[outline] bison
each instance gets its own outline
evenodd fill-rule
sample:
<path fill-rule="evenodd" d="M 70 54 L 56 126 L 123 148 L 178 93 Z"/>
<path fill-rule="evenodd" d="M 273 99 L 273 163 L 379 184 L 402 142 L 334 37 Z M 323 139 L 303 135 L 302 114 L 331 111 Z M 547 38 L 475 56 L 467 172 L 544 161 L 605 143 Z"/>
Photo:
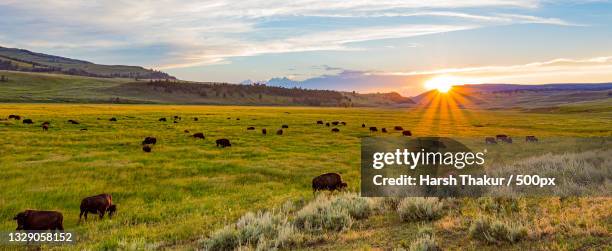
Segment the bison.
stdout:
<path fill-rule="evenodd" d="M 167 120 L 164 116 L 163 118 L 159 118 L 158 121 L 162 122 L 166 122 Z"/>
<path fill-rule="evenodd" d="M 156 138 L 154 137 L 147 137 L 142 141 L 142 145 L 156 144 Z"/>
<path fill-rule="evenodd" d="M 70 119 L 71 120 L 68 120 L 69 123 L 74 124 L 80 124 L 78 121 Z"/>
<path fill-rule="evenodd" d="M 152 149 L 150 145 L 143 145 L 142 149 L 143 151 L 148 153 L 151 152 Z"/>
<path fill-rule="evenodd" d="M 193 134 L 192 137 L 196 138 L 205 139 L 205 137 L 203 133 L 201 132 L 200 132 Z"/>
<path fill-rule="evenodd" d="M 363 122 L 362 124 L 362 128 L 365 128 L 366 126 Z"/>
<path fill-rule="evenodd" d="M 63 217 L 62 213 L 55 211 L 46 211 L 30 210 L 26 210 L 19 213 L 12 219 L 17 221 L 17 231 L 22 230 L 64 230 L 63 225 Z"/>
<path fill-rule="evenodd" d="M 342 121 L 341 123 L 340 121 L 340 124 L 346 126 L 346 122 Z"/>
<path fill-rule="evenodd" d="M 338 132 L 341 131 L 337 128 L 334 128 L 330 130 L 332 131 L 330 132 L 335 132 L 333 133 Z"/>
<path fill-rule="evenodd" d="M 50 125 L 50 122 L 48 121 L 46 121 L 41 124 L 42 126 L 46 125 Z"/>
<path fill-rule="evenodd" d="M 508 144 L 512 144 L 513 142 L 512 138 L 510 137 L 505 137 L 507 138 L 502 138 L 501 141 Z"/>
<path fill-rule="evenodd" d="M 312 184 L 313 194 L 317 191 L 324 190 L 332 191 L 336 190 L 340 191 L 342 189 L 347 187 L 346 183 L 342 181 L 342 179 L 340 175 L 336 173 L 326 173 L 316 177 L 312 180 Z"/>
<path fill-rule="evenodd" d="M 176 115 L 172 117 L 176 120 L 181 120 L 181 117 Z"/>
<path fill-rule="evenodd" d="M 176 120 L 174 120 L 173 123 L 178 123 L 178 121 Z"/>
<path fill-rule="evenodd" d="M 394 130 L 399 131 L 403 131 L 403 127 L 401 126 L 396 126 L 395 125 Z"/>
<path fill-rule="evenodd" d="M 330 123 L 328 121 L 325 125 L 326 127 L 330 127 Z"/>
<path fill-rule="evenodd" d="M 289 126 L 285 124 L 286 125 L 282 125 L 282 128 L 286 129 L 290 127 Z"/>
<path fill-rule="evenodd" d="M 525 139 L 526 142 L 538 142 L 538 138 L 537 140 L 536 136 L 526 136 Z"/>
<path fill-rule="evenodd" d="M 387 132 L 386 128 L 382 128 L 381 131 L 383 133 L 387 133 Z"/>
<path fill-rule="evenodd" d="M 21 120 L 21 116 L 17 115 L 9 115 L 8 118 L 9 119 Z"/>
<path fill-rule="evenodd" d="M 114 122 L 118 120 L 114 117 L 113 117 L 108 120 Z"/>
<path fill-rule="evenodd" d="M 283 135 L 283 131 L 284 130 L 280 129 L 278 130 L 277 130 L 276 134 L 279 135 Z"/>
<path fill-rule="evenodd" d="M 494 137 L 486 137 L 485 140 L 485 144 L 497 144 L 497 142 Z"/>
<path fill-rule="evenodd" d="M 322 120 L 319 120 L 315 123 L 318 124 L 324 124 Z"/>
<path fill-rule="evenodd" d="M 378 131 L 377 127 L 369 127 L 370 132 L 377 132 Z"/>
<path fill-rule="evenodd" d="M 117 207 L 112 202 L 112 196 L 109 194 L 100 194 L 85 198 L 81 202 L 80 207 L 79 224 L 83 215 L 86 221 L 88 213 L 97 213 L 101 220 L 107 212 L 110 219 L 116 213 Z"/>
<path fill-rule="evenodd" d="M 218 147 L 220 146 L 224 148 L 227 147 L 231 147 L 231 144 L 229 140 L 227 139 L 217 139 L 216 142 L 216 146 Z"/>
<path fill-rule="evenodd" d="M 247 130 L 255 130 L 255 127 L 248 127 Z"/>
<path fill-rule="evenodd" d="M 410 130 L 404 130 L 403 132 L 402 130 L 402 135 L 405 136 L 412 136 L 412 134 Z"/>
<path fill-rule="evenodd" d="M 339 123 L 339 121 L 334 121 L 333 120 L 332 125 L 337 126 Z"/>
<path fill-rule="evenodd" d="M 43 131 L 48 131 L 49 127 L 49 124 L 43 124 L 42 127 Z"/>
<path fill-rule="evenodd" d="M 241 118 L 236 118 L 237 121 L 241 120 L 239 119 Z"/>
<path fill-rule="evenodd" d="M 266 135 L 267 133 L 267 131 L 264 127 L 261 131 L 263 135 Z"/>
<path fill-rule="evenodd" d="M 33 121 L 30 119 L 25 119 L 21 122 L 24 124 L 33 124 Z"/>
<path fill-rule="evenodd" d="M 196 117 L 195 118 L 194 116 L 193 121 L 198 121 L 200 119 Z"/>
<path fill-rule="evenodd" d="M 504 138 L 505 140 L 508 136 L 504 134 L 499 134 L 497 135 L 496 136 L 496 140 L 499 141 L 504 141 Z"/>

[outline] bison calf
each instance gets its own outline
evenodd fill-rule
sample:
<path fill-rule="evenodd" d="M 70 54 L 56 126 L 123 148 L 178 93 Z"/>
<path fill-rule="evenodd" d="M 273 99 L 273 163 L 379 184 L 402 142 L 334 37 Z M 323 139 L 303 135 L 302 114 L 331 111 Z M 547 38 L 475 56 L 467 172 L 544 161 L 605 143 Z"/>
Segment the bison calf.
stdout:
<path fill-rule="evenodd" d="M 227 139 L 219 139 L 217 140 L 216 141 L 216 146 L 218 147 L 220 146 L 224 148 L 227 147 L 231 147 L 231 144 L 229 140 Z"/>
<path fill-rule="evenodd" d="M 17 221 L 17 231 L 22 230 L 64 230 L 63 225 L 63 217 L 62 213 L 55 211 L 46 211 L 30 210 L 26 210 L 19 213 L 12 219 Z"/>
<path fill-rule="evenodd" d="M 347 187 L 346 183 L 342 181 L 342 179 L 340 175 L 336 173 L 326 173 L 316 177 L 312 180 L 312 184 L 313 194 L 317 191 L 324 190 L 332 191 L 336 190 L 340 190 Z"/>
<path fill-rule="evenodd" d="M 80 207 L 79 224 L 83 215 L 86 221 L 88 213 L 97 213 L 101 220 L 107 212 L 110 219 L 115 213 L 117 209 L 115 205 L 112 202 L 112 196 L 108 194 L 101 194 L 85 198 L 81 202 Z"/>

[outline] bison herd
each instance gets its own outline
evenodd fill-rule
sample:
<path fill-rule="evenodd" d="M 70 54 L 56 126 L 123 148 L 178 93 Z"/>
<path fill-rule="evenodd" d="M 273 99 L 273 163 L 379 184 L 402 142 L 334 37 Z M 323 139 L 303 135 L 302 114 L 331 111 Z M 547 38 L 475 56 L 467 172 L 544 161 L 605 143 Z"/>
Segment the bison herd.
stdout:
<path fill-rule="evenodd" d="M 17 231 L 22 230 L 64 230 L 63 223 L 63 215 L 61 212 L 53 211 L 29 210 L 30 209 L 20 212 L 12 219 L 17 221 Z M 116 213 L 117 207 L 116 205 L 112 203 L 112 196 L 108 194 L 100 194 L 82 199 L 80 206 L 79 225 L 83 216 L 87 221 L 87 213 L 93 213 L 98 214 L 100 219 L 102 219 L 106 213 L 110 219 Z"/>
<path fill-rule="evenodd" d="M 513 142 L 512 138 L 510 136 L 503 134 L 499 134 L 494 137 L 485 137 L 485 144 L 494 144 L 501 143 L 512 144 Z M 532 143 L 538 142 L 538 140 L 535 136 L 531 135 L 525 137 L 525 142 Z"/>

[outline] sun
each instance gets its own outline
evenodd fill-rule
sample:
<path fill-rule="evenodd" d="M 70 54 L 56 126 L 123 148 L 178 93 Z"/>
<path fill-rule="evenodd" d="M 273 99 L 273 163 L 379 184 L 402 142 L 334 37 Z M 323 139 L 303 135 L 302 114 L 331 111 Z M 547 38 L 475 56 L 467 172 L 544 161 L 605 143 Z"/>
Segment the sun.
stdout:
<path fill-rule="evenodd" d="M 427 90 L 431 90 L 435 89 L 440 92 L 442 93 L 446 93 L 450 90 L 452 89 L 453 85 L 457 83 L 457 78 L 450 76 L 438 76 L 426 81 L 424 85 Z"/>

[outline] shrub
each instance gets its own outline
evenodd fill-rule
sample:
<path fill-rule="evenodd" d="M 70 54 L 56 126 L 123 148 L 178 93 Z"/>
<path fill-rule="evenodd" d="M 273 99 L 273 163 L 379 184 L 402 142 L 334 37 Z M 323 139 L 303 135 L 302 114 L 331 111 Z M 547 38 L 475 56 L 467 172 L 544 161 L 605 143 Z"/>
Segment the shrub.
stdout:
<path fill-rule="evenodd" d="M 499 244 L 504 242 L 513 243 L 517 242 L 527 237 L 527 228 L 519 224 L 515 224 L 507 222 L 503 222 L 499 220 L 487 218 L 480 218 L 471 223 L 469 230 L 469 234 L 472 238 L 491 243 Z"/>
<path fill-rule="evenodd" d="M 415 241 L 411 243 L 409 250 L 412 251 L 438 251 L 442 250 L 436 242 L 434 237 L 431 235 L 423 235 L 415 240 Z"/>
<path fill-rule="evenodd" d="M 341 208 L 346 209 L 350 216 L 356 219 L 364 219 L 369 217 L 373 210 L 372 202 L 368 198 L 360 197 L 353 193 L 345 193 L 334 198 L 332 202 L 332 206 Z"/>
<path fill-rule="evenodd" d="M 352 224 L 352 219 L 347 209 L 333 204 L 331 199 L 321 196 L 313 201 L 297 212 L 294 221 L 295 226 L 299 229 L 311 232 L 335 231 L 338 232 L 349 229 Z"/>
<path fill-rule="evenodd" d="M 406 222 L 413 221 L 421 221 L 425 220 L 429 221 L 438 219 L 442 217 L 443 213 L 443 204 L 436 198 L 409 197 L 402 200 L 398 206 L 397 210 L 399 214 L 401 220 Z"/>
<path fill-rule="evenodd" d="M 232 250 L 236 248 L 239 244 L 239 234 L 235 227 L 227 226 L 217 231 L 209 238 L 204 242 L 205 250 Z"/>

